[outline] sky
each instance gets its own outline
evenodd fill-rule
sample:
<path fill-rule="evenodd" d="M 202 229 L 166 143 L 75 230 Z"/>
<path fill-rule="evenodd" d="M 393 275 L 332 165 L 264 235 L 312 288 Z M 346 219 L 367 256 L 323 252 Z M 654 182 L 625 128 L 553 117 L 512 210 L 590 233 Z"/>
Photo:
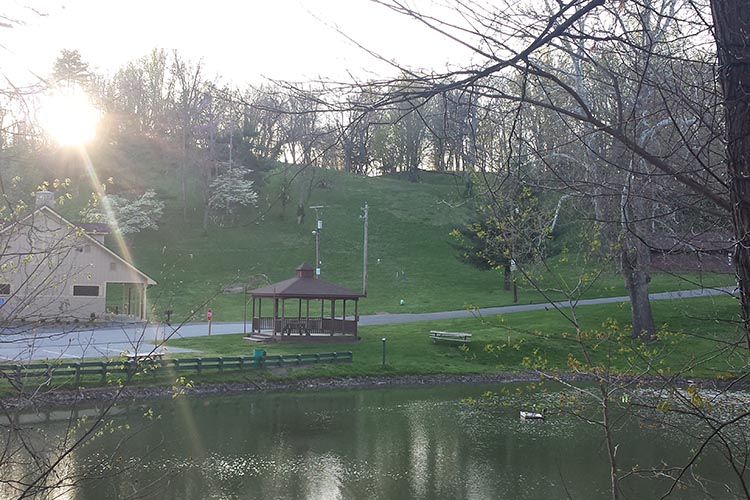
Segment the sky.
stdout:
<path fill-rule="evenodd" d="M 304 81 L 325 77 L 337 80 L 346 79 L 352 74 L 359 78 L 393 74 L 396 70 L 371 56 L 338 33 L 337 28 L 364 46 L 390 59 L 414 68 L 444 70 L 448 64 L 462 64 L 471 57 L 466 50 L 411 21 L 367 0 L 202 0 L 131 0 L 123 2 L 108 0 L 11 0 L 0 11 L 2 15 L 19 20 L 23 23 L 10 28 L 0 28 L 0 63 L 4 73 L 15 80 L 49 76 L 54 61 L 62 49 L 77 50 L 95 71 L 111 76 L 129 61 L 145 55 L 154 48 L 175 49 L 185 58 L 195 61 L 201 60 L 209 76 L 232 84 L 260 83 L 264 78 Z M 433 0 L 411 0 L 422 3 L 421 9 L 439 9 Z"/>

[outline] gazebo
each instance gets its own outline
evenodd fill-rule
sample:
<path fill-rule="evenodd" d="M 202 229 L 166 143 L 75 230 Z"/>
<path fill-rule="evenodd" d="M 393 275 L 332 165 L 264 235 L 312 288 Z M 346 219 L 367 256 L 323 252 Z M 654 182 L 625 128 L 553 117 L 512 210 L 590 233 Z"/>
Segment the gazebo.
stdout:
<path fill-rule="evenodd" d="M 251 330 L 246 339 L 252 341 L 275 342 L 358 342 L 357 328 L 358 316 L 358 299 L 364 295 L 314 277 L 314 269 L 309 265 L 304 263 L 297 267 L 295 277 L 250 291 L 252 298 Z M 353 302 L 353 316 L 347 317 L 347 303 Z M 263 315 L 263 306 L 269 302 L 266 310 L 272 309 L 272 315 Z"/>

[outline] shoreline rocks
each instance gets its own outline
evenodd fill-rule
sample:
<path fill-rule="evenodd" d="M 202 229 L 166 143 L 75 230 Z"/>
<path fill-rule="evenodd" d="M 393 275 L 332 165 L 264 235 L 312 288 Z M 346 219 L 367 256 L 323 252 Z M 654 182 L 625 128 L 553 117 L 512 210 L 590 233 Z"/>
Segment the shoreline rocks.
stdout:
<path fill-rule="evenodd" d="M 539 380 L 539 375 L 531 372 L 508 373 L 485 374 L 452 374 L 342 377 L 336 378 L 305 378 L 290 380 L 249 380 L 245 382 L 211 383 L 201 383 L 184 387 L 173 387 L 150 385 L 134 385 L 122 387 L 99 387 L 76 390 L 56 390 L 37 394 L 32 398 L 9 396 L 0 400 L 3 407 L 8 410 L 18 410 L 110 402 L 114 400 L 120 403 L 173 397 L 177 391 L 182 396 L 194 396 L 218 394 L 237 394 L 249 392 L 266 392 L 316 390 L 339 390 L 363 388 L 395 387 L 429 385 L 476 384 L 531 381 Z"/>

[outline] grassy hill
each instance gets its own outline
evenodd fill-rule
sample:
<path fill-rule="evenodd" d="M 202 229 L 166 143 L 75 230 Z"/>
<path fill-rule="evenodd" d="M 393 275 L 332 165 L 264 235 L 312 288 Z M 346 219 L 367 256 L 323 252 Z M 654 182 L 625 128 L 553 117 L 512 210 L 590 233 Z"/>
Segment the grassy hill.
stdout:
<path fill-rule="evenodd" d="M 426 176 L 425 182 L 416 184 L 396 179 L 362 177 L 339 172 L 324 171 L 315 173 L 318 184 L 304 206 L 322 205 L 323 228 L 321 238 L 322 278 L 356 290 L 362 288 L 363 224 L 360 215 L 366 201 L 369 205 L 369 242 L 368 297 L 360 303 L 364 314 L 386 311 L 425 311 L 464 308 L 471 304 L 502 304 L 513 300 L 508 293 L 501 290 L 500 273 L 479 271 L 458 261 L 451 245 L 450 230 L 465 220 L 468 211 L 461 205 L 454 179 L 448 176 Z M 258 287 L 261 274 L 273 282 L 293 276 L 295 267 L 304 262 L 315 264 L 315 213 L 308 209 L 303 224 L 296 224 L 296 199 L 282 212 L 281 203 L 274 203 L 280 190 L 282 170 L 269 173 L 261 189 L 262 206 L 233 227 L 210 227 L 206 233 L 200 225 L 201 211 L 196 207 L 184 222 L 178 206 L 170 207 L 159 231 L 140 234 L 132 239 L 132 249 L 139 265 L 160 283 L 152 292 L 159 302 L 157 309 L 168 307 L 183 313 L 206 302 L 213 308 L 217 320 L 242 319 L 242 294 L 221 293 L 222 289 L 232 283 L 250 283 Z"/>
<path fill-rule="evenodd" d="M 322 205 L 323 228 L 321 238 L 322 278 L 358 291 L 362 285 L 363 224 L 360 215 L 365 202 L 369 204 L 369 240 L 368 295 L 360 304 L 360 314 L 384 312 L 421 312 L 513 304 L 513 293 L 503 290 L 502 271 L 483 271 L 461 262 L 452 244 L 451 229 L 466 222 L 469 212 L 467 201 L 461 197 L 462 184 L 451 175 L 423 174 L 420 184 L 394 178 L 368 178 L 335 171 L 316 171 L 316 186 L 304 206 Z M 293 276 L 295 267 L 303 262 L 315 263 L 315 213 L 308 209 L 303 224 L 297 224 L 295 194 L 284 211 L 278 199 L 284 177 L 290 178 L 297 168 L 285 171 L 283 167 L 268 173 L 259 187 L 262 204 L 233 227 L 210 227 L 204 232 L 201 223 L 202 211 L 196 204 L 184 221 L 177 199 L 173 197 L 159 231 L 139 234 L 132 239 L 132 250 L 138 264 L 160 283 L 151 292 L 157 312 L 172 308 L 179 318 L 198 310 L 197 319 L 203 319 L 205 307 L 212 307 L 216 320 L 240 320 L 243 316 L 243 295 L 221 291 L 231 284 L 260 286 L 262 277 L 274 282 Z M 565 295 L 559 290 L 577 285 L 581 273 L 587 273 L 591 282 L 584 297 L 626 295 L 622 280 L 613 265 L 585 268 L 575 259 L 577 249 L 573 248 L 567 259 L 552 257 L 548 267 L 538 266 L 532 271 L 537 284 L 543 286 L 548 297 L 561 300 Z M 731 284 L 729 275 L 693 274 L 682 275 L 656 274 L 651 282 L 653 291 Z M 519 303 L 544 302 L 545 298 L 524 280 L 519 280 Z M 293 182 L 291 193 L 296 193 L 297 184 Z"/>
<path fill-rule="evenodd" d="M 513 303 L 513 293 L 503 290 L 501 271 L 483 271 L 458 261 L 450 231 L 465 222 L 470 214 L 470 202 L 463 197 L 464 186 L 459 176 L 424 172 L 418 184 L 396 177 L 365 177 L 329 170 L 311 169 L 300 172 L 298 168 L 281 165 L 256 175 L 260 204 L 230 227 L 211 225 L 204 232 L 201 198 L 191 180 L 187 212 L 183 212 L 177 173 L 179 163 L 177 153 L 165 145 L 153 142 L 136 142 L 129 144 L 109 145 L 90 151 L 91 162 L 100 182 L 112 177 L 115 183 L 108 190 L 124 194 L 153 187 L 167 206 L 159 230 L 130 235 L 127 242 L 136 265 L 160 283 L 148 292 L 155 312 L 161 318 L 166 309 L 174 310 L 177 321 L 188 318 L 193 311 L 197 320 L 204 320 L 206 307 L 212 307 L 216 321 L 239 320 L 243 318 L 243 294 L 223 291 L 232 284 L 254 287 L 292 277 L 296 266 L 303 262 L 315 263 L 315 213 L 307 208 L 303 224 L 296 224 L 296 206 L 301 188 L 306 192 L 312 176 L 314 185 L 303 206 L 322 205 L 323 228 L 321 242 L 322 278 L 359 291 L 362 285 L 363 224 L 359 214 L 366 201 L 370 205 L 368 297 L 360 301 L 360 313 L 397 312 L 420 312 L 506 305 Z M 621 277 L 612 263 L 583 267 L 578 256 L 577 221 L 563 218 L 561 239 L 571 250 L 565 259 L 553 256 L 547 264 L 531 270 L 538 286 L 544 287 L 548 298 L 563 299 L 562 289 L 574 287 L 584 272 L 590 281 L 584 297 L 625 295 Z M 45 167 L 38 169 L 45 178 L 72 176 L 82 204 L 90 190 L 91 175 L 77 156 L 69 154 L 41 160 Z M 652 281 L 652 291 L 732 284 L 731 275 L 692 274 L 682 275 L 656 274 Z M 519 281 L 519 303 L 544 302 L 545 298 L 524 280 Z M 291 181 L 286 208 L 279 202 L 285 182 Z M 62 209 L 74 219 L 79 206 L 74 203 Z M 27 175 L 26 193 L 32 191 L 38 180 Z M 111 293 L 110 304 L 119 303 L 115 293 Z M 113 238 L 107 243 L 118 252 Z"/>

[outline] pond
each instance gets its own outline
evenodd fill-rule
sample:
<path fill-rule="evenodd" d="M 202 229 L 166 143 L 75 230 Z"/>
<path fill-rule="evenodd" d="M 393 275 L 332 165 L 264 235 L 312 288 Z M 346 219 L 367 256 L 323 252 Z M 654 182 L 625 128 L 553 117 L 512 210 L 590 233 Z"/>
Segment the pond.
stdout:
<path fill-rule="evenodd" d="M 364 499 L 600 499 L 610 497 L 606 448 L 601 428 L 572 415 L 555 411 L 560 388 L 550 385 L 529 389 L 527 383 L 487 386 L 454 386 L 320 391 L 181 398 L 120 408 L 101 435 L 63 460 L 63 468 L 68 476 L 86 478 L 68 491 L 56 490 L 64 499 L 93 500 L 139 497 L 167 499 L 277 499 L 281 500 Z M 685 464 L 695 443 L 663 423 L 648 426 L 629 417 L 617 420 L 618 461 L 626 471 L 636 464 L 643 468 Z M 690 478 L 704 478 L 696 488 L 675 492 L 674 499 L 706 498 L 697 487 L 701 484 L 722 498 L 733 498 L 720 483 L 732 480 L 719 456 L 706 455 L 690 472 Z M 621 483 L 628 498 L 659 498 L 671 483 L 663 479 L 633 475 Z M 33 415 L 19 417 L 40 428 L 48 442 L 70 434 L 66 420 L 37 424 Z M 551 408 L 544 421 L 521 421 L 519 409 Z M 3 476 L 24 474 L 18 466 L 5 470 Z M 9 496 L 7 488 L 0 496 Z"/>

